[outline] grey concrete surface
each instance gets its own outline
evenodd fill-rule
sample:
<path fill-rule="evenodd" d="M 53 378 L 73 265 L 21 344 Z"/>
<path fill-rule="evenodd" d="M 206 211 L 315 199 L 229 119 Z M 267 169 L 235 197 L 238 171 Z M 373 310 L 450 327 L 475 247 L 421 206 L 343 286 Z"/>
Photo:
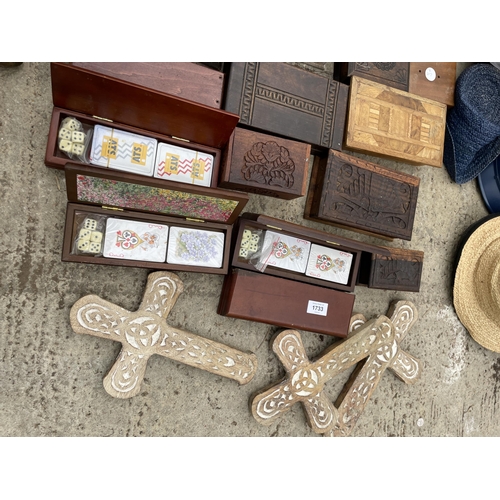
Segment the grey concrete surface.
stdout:
<path fill-rule="evenodd" d="M 308 428 L 302 408 L 299 404 L 268 428 L 256 422 L 248 409 L 253 393 L 279 380 L 285 372 L 270 348 L 269 339 L 279 328 L 258 323 L 221 317 L 216 312 L 223 277 L 196 273 L 178 273 L 186 288 L 169 316 L 169 322 L 200 335 L 257 354 L 259 366 L 255 379 L 243 387 L 235 382 L 155 355 L 149 361 L 141 394 L 129 400 L 114 399 L 105 392 L 101 382 L 117 356 L 120 346 L 110 341 L 74 334 L 69 325 L 69 311 L 76 299 L 92 293 L 132 311 L 139 307 L 148 270 L 60 262 L 67 197 L 63 172 L 44 167 L 44 155 L 52 107 L 49 63 L 25 63 L 18 68 L 0 69 L 0 268 L 0 381 L 0 436 L 317 436 Z M 452 265 L 458 239 L 468 226 L 487 214 L 476 181 L 460 186 L 453 183 L 444 168 L 412 165 L 360 155 L 357 156 L 418 176 L 421 180 L 412 241 L 387 242 L 303 220 L 304 199 L 283 201 L 252 194 L 246 210 L 264 214 L 360 240 L 397 247 L 424 250 L 425 256 L 420 293 L 401 293 L 357 287 L 354 309 L 370 318 L 386 312 L 392 299 L 412 300 L 417 307 L 420 317 L 403 344 L 404 349 L 424 362 L 423 376 L 415 386 L 407 386 L 387 371 L 353 432 L 353 436 L 496 436 L 500 434 L 500 399 L 496 395 L 500 382 L 500 356 L 478 345 L 459 322 L 452 305 Z M 302 335 L 309 357 L 315 357 L 335 339 L 304 331 Z M 349 374 L 329 382 L 325 390 L 334 400 Z"/>

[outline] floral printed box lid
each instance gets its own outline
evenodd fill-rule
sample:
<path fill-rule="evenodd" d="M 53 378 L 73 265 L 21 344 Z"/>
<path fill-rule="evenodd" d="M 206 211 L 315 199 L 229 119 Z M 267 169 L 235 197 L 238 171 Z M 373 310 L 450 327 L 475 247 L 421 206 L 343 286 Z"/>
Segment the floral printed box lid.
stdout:
<path fill-rule="evenodd" d="M 181 184 L 160 179 L 148 178 L 134 174 L 119 172 L 111 172 L 95 167 L 67 164 L 65 168 L 67 192 L 69 201 L 94 205 L 120 208 L 143 212 L 147 212 L 211 222 L 233 224 L 249 200 L 248 194 L 221 189 Z"/>

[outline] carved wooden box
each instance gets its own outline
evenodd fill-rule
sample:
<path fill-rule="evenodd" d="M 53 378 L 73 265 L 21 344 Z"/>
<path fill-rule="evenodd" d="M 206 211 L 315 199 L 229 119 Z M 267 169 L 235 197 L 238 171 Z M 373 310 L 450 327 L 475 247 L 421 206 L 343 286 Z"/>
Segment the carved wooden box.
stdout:
<path fill-rule="evenodd" d="M 330 150 L 328 156 L 323 158 L 316 157 L 311 178 L 304 217 L 308 219 L 384 238 L 400 238 L 406 240 L 411 240 L 419 187 L 420 178 L 400 172 L 339 152 Z"/>
<path fill-rule="evenodd" d="M 423 97 L 443 103 L 449 106 L 454 106 L 454 92 L 456 77 L 456 63 L 438 62 L 351 62 L 347 63 L 336 63 L 334 74 L 339 81 L 348 84 L 352 76 L 357 76 L 399 89 Z"/>
<path fill-rule="evenodd" d="M 146 268 L 162 270 L 228 274 L 233 225 L 248 200 L 248 194 L 224 190 L 166 182 L 160 179 L 95 167 L 68 163 L 65 168 L 68 202 L 63 242 L 62 261 L 71 262 Z M 129 239 L 132 243 L 123 244 L 125 238 L 113 236 L 112 243 L 118 247 L 111 257 L 100 252 L 93 253 L 79 252 L 76 247 L 81 234 L 82 226 L 86 219 L 102 222 L 100 241 L 107 246 L 109 220 L 122 221 L 130 229 L 139 223 L 148 224 L 149 239 L 137 231 Z M 188 257 L 181 259 L 175 256 L 172 260 L 168 258 L 175 233 L 183 233 L 198 231 L 205 239 L 199 239 L 204 246 L 195 241 L 195 251 L 205 252 L 206 256 L 212 245 L 219 254 L 220 264 L 211 265 L 208 258 L 201 258 L 197 263 Z M 151 248 L 159 244 L 151 239 L 159 226 L 168 227 L 168 246 L 165 250 L 163 262 L 153 262 L 145 257 L 137 257 L 137 253 L 146 256 Z M 216 238 L 219 248 L 206 242 L 207 236 Z M 185 246 L 177 245 L 180 250 L 189 251 Z M 133 250 L 136 256 L 131 258 Z"/>
<path fill-rule="evenodd" d="M 305 195 L 309 171 L 310 145 L 237 127 L 231 137 L 221 165 L 219 187 L 227 188 L 285 199 L 294 199 Z"/>
<path fill-rule="evenodd" d="M 194 63 L 184 62 L 73 62 L 72 65 L 159 91 L 219 109 L 221 108 L 224 83 L 224 73 Z"/>
<path fill-rule="evenodd" d="M 442 167 L 446 114 L 446 105 L 368 80 L 353 76 L 351 80 L 345 147 L 370 154 L 393 158 L 414 164 L 421 164 Z"/>
<path fill-rule="evenodd" d="M 355 296 L 351 294 L 313 285 L 241 269 L 233 268 L 224 278 L 218 309 L 218 314 L 230 317 L 265 323 L 286 328 L 298 329 L 340 337 L 347 337 Z"/>
<path fill-rule="evenodd" d="M 341 149 L 345 122 L 348 87 L 332 79 L 320 76 L 285 63 L 251 62 L 247 63 L 231 63 L 226 86 L 224 109 L 240 116 L 240 124 L 262 131 L 305 142 L 316 148 L 324 148 Z"/>

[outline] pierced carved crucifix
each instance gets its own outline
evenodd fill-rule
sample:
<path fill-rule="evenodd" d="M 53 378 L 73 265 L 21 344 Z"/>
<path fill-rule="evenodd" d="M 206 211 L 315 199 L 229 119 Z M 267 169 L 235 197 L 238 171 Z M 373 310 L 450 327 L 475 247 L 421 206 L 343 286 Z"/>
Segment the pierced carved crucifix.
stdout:
<path fill-rule="evenodd" d="M 394 305 L 390 312 L 391 318 L 381 316 L 368 322 L 362 317 L 354 317 L 351 321 L 351 333 L 346 340 L 332 345 L 315 362 L 309 362 L 299 332 L 292 330 L 284 330 L 273 340 L 273 349 L 284 366 L 287 374 L 280 383 L 256 396 L 251 405 L 253 416 L 260 423 L 269 425 L 298 402 L 302 402 L 309 424 L 314 432 L 321 434 L 348 435 L 357 421 L 386 368 L 390 367 L 404 382 L 410 382 L 416 379 L 420 372 L 419 362 L 400 349 L 398 345 L 416 320 L 416 308 L 409 302 L 400 301 Z M 323 391 L 324 385 L 334 377 L 363 360 L 367 361 L 353 373 L 350 381 L 337 401 L 338 407 L 331 402 Z"/>
<path fill-rule="evenodd" d="M 154 272 L 149 275 L 142 303 L 137 311 L 131 312 L 94 295 L 88 295 L 78 300 L 73 306 L 70 312 L 70 325 L 76 333 L 87 334 L 120 342 L 122 348 L 113 366 L 103 380 L 104 388 L 111 396 L 124 399 L 134 397 L 140 390 L 149 357 L 156 354 L 235 380 L 241 384 L 246 384 L 254 377 L 257 367 L 257 357 L 253 354 L 245 353 L 178 328 L 174 328 L 166 322 L 166 318 L 183 290 L 182 281 L 174 274 L 166 272 Z"/>

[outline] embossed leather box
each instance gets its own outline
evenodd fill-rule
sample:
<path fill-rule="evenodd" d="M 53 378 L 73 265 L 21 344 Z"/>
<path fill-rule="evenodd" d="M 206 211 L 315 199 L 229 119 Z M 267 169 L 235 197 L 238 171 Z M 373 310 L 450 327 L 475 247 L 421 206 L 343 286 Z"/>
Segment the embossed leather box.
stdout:
<path fill-rule="evenodd" d="M 447 108 L 445 104 L 434 101 L 368 80 L 353 76 L 351 81 L 345 144 L 346 148 L 360 151 L 369 154 L 398 159 L 413 164 L 421 164 L 442 167 L 446 114 Z"/>
<path fill-rule="evenodd" d="M 353 294 L 346 293 L 313 285 L 241 269 L 234 268 L 224 278 L 217 314 L 224 316 L 265 323 L 286 328 L 298 329 L 340 337 L 346 337 L 348 332 L 349 324 L 355 298 Z"/>
<path fill-rule="evenodd" d="M 227 80 L 223 109 L 240 115 L 240 124 L 262 131 L 311 144 L 314 150 L 328 148 L 341 150 L 344 130 L 348 89 L 346 85 L 285 63 L 249 62 L 247 63 L 231 63 Z"/>
<path fill-rule="evenodd" d="M 207 188 L 179 183 L 168 183 L 160 179 L 150 178 L 135 174 L 104 169 L 97 167 L 67 163 L 65 167 L 65 171 L 68 201 L 63 244 L 62 261 L 69 262 L 135 267 L 163 270 L 227 274 L 229 267 L 233 225 L 249 199 L 247 194 L 213 188 Z M 193 264 L 185 259 L 186 263 L 153 262 L 146 260 L 132 260 L 125 257 L 130 254 L 123 250 L 134 250 L 140 246 L 145 250 L 149 250 L 146 244 L 140 242 L 147 239 L 140 234 L 136 234 L 135 242 L 127 247 L 120 245 L 117 238 L 112 242 L 118 246 L 123 257 L 107 258 L 99 254 L 80 253 L 74 251 L 75 241 L 79 239 L 81 225 L 87 217 L 93 220 L 120 219 L 134 223 L 138 222 L 150 224 L 154 233 L 154 224 L 168 227 L 169 244 L 175 228 L 205 231 L 213 231 L 219 239 L 224 236 L 222 263 L 220 267 L 211 267 L 207 265 Z M 198 245 L 195 249 L 205 256 L 210 248 Z"/>
<path fill-rule="evenodd" d="M 400 238 L 406 240 L 411 240 L 420 181 L 417 177 L 390 169 L 340 152 L 330 150 L 328 156 L 323 158 L 316 156 L 310 183 L 304 218 L 384 238 Z"/>
<path fill-rule="evenodd" d="M 219 109 L 221 108 L 224 83 L 224 73 L 191 62 L 73 62 L 72 65 L 162 92 Z"/>
<path fill-rule="evenodd" d="M 264 215 L 245 212 L 238 219 L 237 228 L 233 233 L 232 267 L 302 282 L 347 292 L 354 291 L 356 285 L 405 291 L 419 291 L 424 253 L 420 251 L 392 248 L 362 242 Z M 267 231 L 300 239 L 323 247 L 337 250 L 351 255 L 348 279 L 346 283 L 328 281 L 280 267 L 265 266 L 266 249 L 262 246 Z M 294 248 L 284 248 L 281 253 L 281 257 L 294 257 Z M 245 240 L 248 235 L 256 238 L 254 248 L 250 248 L 252 244 L 245 248 Z M 411 262 L 411 273 L 405 271 Z M 313 258 L 318 257 L 318 263 L 321 256 L 313 254 Z M 414 266 L 413 262 L 419 262 L 418 266 Z M 364 272 L 360 272 L 362 266 Z M 388 271 L 394 269 L 393 273 Z M 249 252 L 244 251 L 248 248 Z"/>
<path fill-rule="evenodd" d="M 306 195 L 311 145 L 237 127 L 232 135 L 221 163 L 219 187 L 227 188 L 285 199 L 293 199 Z"/>
<path fill-rule="evenodd" d="M 351 76 L 357 76 L 399 89 L 423 97 L 443 103 L 449 106 L 454 106 L 454 92 L 456 77 L 456 63 L 438 62 L 350 62 L 348 63 L 335 63 L 334 70 L 335 78 L 344 83 L 349 84 Z"/>

